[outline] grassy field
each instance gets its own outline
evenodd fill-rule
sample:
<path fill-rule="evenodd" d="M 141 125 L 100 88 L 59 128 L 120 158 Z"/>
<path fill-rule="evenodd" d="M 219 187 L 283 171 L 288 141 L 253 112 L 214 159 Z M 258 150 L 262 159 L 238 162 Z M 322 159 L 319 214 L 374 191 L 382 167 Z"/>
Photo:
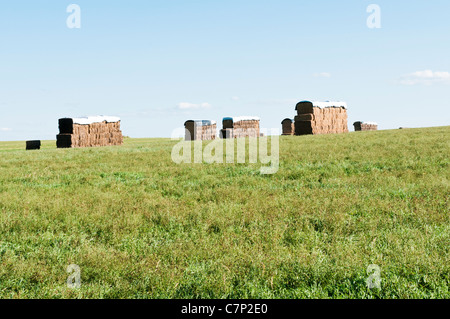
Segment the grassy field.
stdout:
<path fill-rule="evenodd" d="M 259 175 L 260 164 L 176 164 L 171 161 L 171 148 L 178 142 L 167 139 L 126 139 L 124 146 L 86 149 L 55 149 L 55 141 L 44 141 L 41 151 L 24 151 L 25 142 L 0 142 L 0 298 L 450 298 L 450 281 L 449 148 L 450 127 L 362 132 L 323 136 L 286 137 L 280 138 L 280 169 L 275 175 Z M 381 289 L 367 289 L 367 266 L 374 263 L 381 268 Z M 68 289 L 66 267 L 76 263 L 81 269 L 81 289 Z"/>

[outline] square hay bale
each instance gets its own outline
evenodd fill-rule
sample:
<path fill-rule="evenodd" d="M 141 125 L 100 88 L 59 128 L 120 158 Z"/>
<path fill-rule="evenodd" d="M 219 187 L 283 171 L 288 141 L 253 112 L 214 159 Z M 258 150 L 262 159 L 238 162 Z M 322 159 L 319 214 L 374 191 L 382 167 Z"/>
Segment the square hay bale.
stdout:
<path fill-rule="evenodd" d="M 73 144 L 72 134 L 58 134 L 56 144 L 57 142 L 57 148 L 71 148 Z"/>
<path fill-rule="evenodd" d="M 282 135 L 294 135 L 295 133 L 295 127 L 294 120 L 290 119 L 291 118 L 286 118 L 281 122 L 282 126 Z"/>
<path fill-rule="evenodd" d="M 39 140 L 29 140 L 31 141 L 26 141 L 26 150 L 40 150 L 41 145 L 41 141 Z"/>
<path fill-rule="evenodd" d="M 314 112 L 313 110 L 314 106 L 312 102 L 308 101 L 302 101 L 298 103 L 297 102 L 296 109 L 298 115 L 303 114 L 313 113 Z"/>
<path fill-rule="evenodd" d="M 228 119 L 223 119 L 222 124 L 222 128 L 225 129 L 231 129 L 233 128 L 233 124 L 234 124 L 232 119 L 226 118 Z"/>
<path fill-rule="evenodd" d="M 313 129 L 314 125 L 312 121 L 296 121 L 295 124 L 295 135 L 304 135 L 313 134 Z"/>
<path fill-rule="evenodd" d="M 305 113 L 307 114 L 302 114 L 295 116 L 294 121 L 314 121 L 315 119 L 314 113 Z"/>
<path fill-rule="evenodd" d="M 220 138 L 225 139 L 234 138 L 233 131 L 233 129 L 232 128 L 228 128 L 226 129 L 222 129 L 220 132 Z"/>
<path fill-rule="evenodd" d="M 63 119 L 59 119 L 59 130 L 60 134 L 73 134 L 74 132 L 74 123 L 72 118 L 61 118 Z"/>

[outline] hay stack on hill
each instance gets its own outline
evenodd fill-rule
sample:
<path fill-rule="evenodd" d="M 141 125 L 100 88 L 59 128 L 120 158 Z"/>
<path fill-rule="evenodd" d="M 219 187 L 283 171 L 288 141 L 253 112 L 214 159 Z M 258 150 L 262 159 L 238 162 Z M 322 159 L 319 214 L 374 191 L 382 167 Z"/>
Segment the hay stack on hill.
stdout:
<path fill-rule="evenodd" d="M 374 131 L 378 130 L 378 124 L 374 122 L 366 122 L 358 121 L 354 123 L 353 123 L 355 131 Z"/>
<path fill-rule="evenodd" d="M 217 126 L 215 121 L 209 120 L 187 120 L 184 124 L 186 130 L 185 141 L 194 140 L 214 140 L 216 137 Z"/>
<path fill-rule="evenodd" d="M 239 117 L 224 117 L 222 122 L 223 126 L 221 133 L 221 138 L 230 138 L 253 137 L 260 137 L 260 118 L 255 116 L 241 116 Z"/>
<path fill-rule="evenodd" d="M 60 133 L 57 136 L 57 148 L 70 148 L 91 147 L 102 146 L 123 145 L 123 137 L 120 128 L 120 118 L 108 116 L 90 116 L 92 117 L 70 118 L 65 118 L 59 119 L 59 129 Z"/>
<path fill-rule="evenodd" d="M 281 122 L 282 126 L 282 135 L 294 135 L 295 133 L 295 124 L 293 119 L 287 118 Z"/>
<path fill-rule="evenodd" d="M 344 102 L 334 102 L 330 101 L 322 102 L 301 101 L 296 106 L 297 115 L 294 119 L 295 123 L 295 135 L 318 134 L 331 134 L 348 132 L 347 115 L 347 104 Z"/>

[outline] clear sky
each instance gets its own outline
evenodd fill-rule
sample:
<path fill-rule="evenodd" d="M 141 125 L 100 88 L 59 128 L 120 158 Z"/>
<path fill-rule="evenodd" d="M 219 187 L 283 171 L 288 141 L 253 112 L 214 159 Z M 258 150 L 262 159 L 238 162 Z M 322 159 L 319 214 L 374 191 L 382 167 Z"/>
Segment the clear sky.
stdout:
<path fill-rule="evenodd" d="M 0 140 L 54 139 L 58 131 L 58 118 L 91 115 L 112 115 L 121 117 L 123 134 L 133 137 L 170 137 L 173 129 L 181 127 L 186 119 L 212 119 L 220 122 L 223 116 L 253 115 L 261 117 L 261 127 L 280 128 L 282 119 L 295 116 L 295 102 L 302 100 L 339 100 L 348 102 L 349 129 L 356 120 L 379 122 L 380 129 L 450 125 L 450 0 L 370 0 L 222 0 L 152 0 L 144 1 L 62 0 L 16 1 L 0 2 Z M 81 7 L 81 28 L 69 29 L 65 23 L 70 14 L 65 11 L 72 2 Z M 368 28 L 366 7 L 376 3 L 381 9 L 381 28 Z"/>

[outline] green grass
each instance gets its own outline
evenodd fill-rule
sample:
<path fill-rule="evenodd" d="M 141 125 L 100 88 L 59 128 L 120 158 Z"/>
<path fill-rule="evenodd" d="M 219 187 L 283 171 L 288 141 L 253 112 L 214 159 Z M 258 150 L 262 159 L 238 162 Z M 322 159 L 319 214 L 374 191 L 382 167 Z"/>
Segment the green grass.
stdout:
<path fill-rule="evenodd" d="M 171 160 L 171 149 L 176 142 L 169 139 L 125 139 L 124 146 L 86 149 L 55 149 L 55 141 L 44 141 L 41 151 L 24 151 L 25 142 L 0 142 L 0 298 L 450 298 L 449 140 L 450 127 L 433 128 L 367 132 L 322 136 L 284 137 L 280 138 L 280 169 L 275 175 L 259 175 L 260 164 L 174 164 Z M 80 289 L 66 288 L 68 264 L 80 265 L 82 285 Z M 366 269 L 372 263 L 381 267 L 381 289 L 368 289 Z"/>

